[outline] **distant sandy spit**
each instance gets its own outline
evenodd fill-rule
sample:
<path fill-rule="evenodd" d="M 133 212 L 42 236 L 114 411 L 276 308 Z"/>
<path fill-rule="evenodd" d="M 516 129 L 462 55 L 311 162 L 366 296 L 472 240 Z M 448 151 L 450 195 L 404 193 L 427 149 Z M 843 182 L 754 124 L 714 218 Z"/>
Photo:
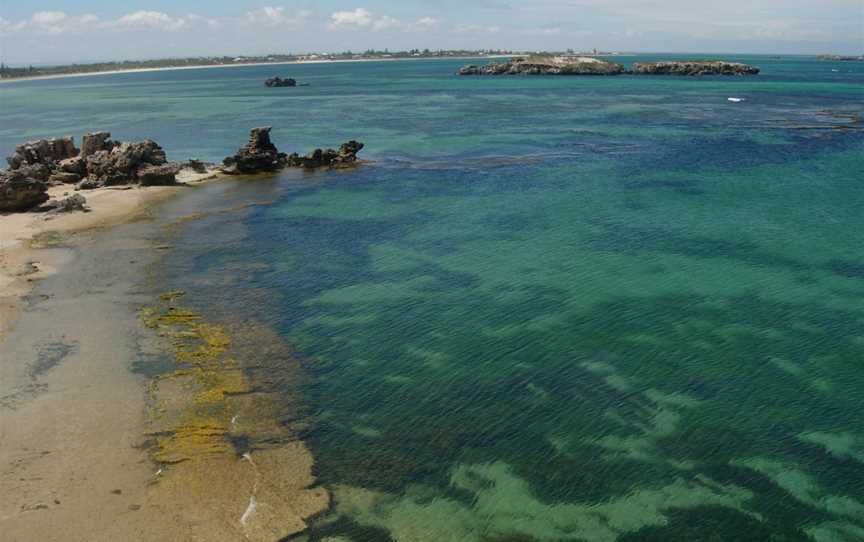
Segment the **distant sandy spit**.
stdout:
<path fill-rule="evenodd" d="M 421 60 L 436 60 L 428 58 L 382 58 L 380 59 L 355 59 L 333 60 L 311 60 L 280 62 L 249 63 L 216 65 L 178 66 L 177 67 L 147 68 L 79 73 L 62 74 L 4 79 L 0 79 L 0 84 L 11 84 L 16 82 L 57 79 L 129 73 L 139 73 L 169 71 L 226 68 L 235 68 L 253 66 L 275 66 L 290 65 L 323 64 L 358 63 L 379 62 L 412 61 Z M 483 59 L 506 58 L 502 55 L 491 55 L 480 57 L 445 57 L 441 59 L 458 60 Z"/>

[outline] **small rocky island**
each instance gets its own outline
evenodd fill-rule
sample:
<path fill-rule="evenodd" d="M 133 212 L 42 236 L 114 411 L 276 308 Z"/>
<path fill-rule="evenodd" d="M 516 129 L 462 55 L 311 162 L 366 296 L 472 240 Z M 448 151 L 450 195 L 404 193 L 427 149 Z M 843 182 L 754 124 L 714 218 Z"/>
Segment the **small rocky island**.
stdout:
<path fill-rule="evenodd" d="M 270 78 L 265 81 L 265 86 L 270 87 L 296 87 L 297 83 L 295 79 L 291 78 L 280 78 L 279 76 Z"/>
<path fill-rule="evenodd" d="M 505 62 L 493 62 L 483 66 L 470 65 L 462 68 L 458 71 L 458 75 L 617 75 L 625 72 L 624 67 L 620 64 L 591 57 L 539 56 L 531 57 L 518 57 Z"/>
<path fill-rule="evenodd" d="M 712 60 L 703 61 L 671 61 L 649 62 L 635 62 L 629 72 L 636 75 L 673 75 L 688 76 L 721 75 L 727 76 L 734 75 L 756 75 L 760 72 L 759 68 L 740 63 Z"/>
<path fill-rule="evenodd" d="M 829 61 L 841 61 L 845 62 L 864 61 L 864 55 L 855 56 L 853 55 L 844 55 L 825 54 L 816 56 L 818 60 Z"/>
<path fill-rule="evenodd" d="M 469 65 L 460 69 L 457 75 L 620 75 L 624 74 L 641 75 L 686 75 L 690 76 L 713 75 L 755 75 L 759 73 L 759 68 L 743 64 L 716 60 L 690 61 L 636 62 L 630 71 L 620 64 L 592 57 L 550 56 L 539 56 L 514 58 L 505 62 L 493 62 L 483 66 Z"/>
<path fill-rule="evenodd" d="M 251 130 L 248 143 L 239 149 L 235 154 L 225 158 L 223 162 L 222 172 L 233 175 L 238 174 L 247 174 L 276 171 L 285 168 L 301 168 L 312 169 L 325 167 L 330 168 L 342 168 L 358 164 L 357 154 L 363 149 L 364 144 L 353 140 L 343 144 L 338 150 L 330 149 L 317 149 L 303 156 L 295 153 L 289 155 L 278 151 L 270 138 L 271 127 L 258 127 Z"/>

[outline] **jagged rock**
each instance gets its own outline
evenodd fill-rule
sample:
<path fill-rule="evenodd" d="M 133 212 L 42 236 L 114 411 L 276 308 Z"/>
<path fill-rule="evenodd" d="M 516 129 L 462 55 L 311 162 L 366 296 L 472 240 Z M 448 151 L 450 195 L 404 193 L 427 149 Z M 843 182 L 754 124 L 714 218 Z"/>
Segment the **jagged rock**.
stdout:
<path fill-rule="evenodd" d="M 84 179 L 76 185 L 76 190 L 89 190 L 99 188 L 103 185 L 100 182 L 94 179 L 88 179 Z"/>
<path fill-rule="evenodd" d="M 47 181 L 49 178 L 52 172 L 51 168 L 47 165 L 43 163 L 35 163 L 33 164 L 26 164 L 22 165 L 16 169 L 10 170 L 18 172 L 21 176 L 35 179 L 43 181 Z"/>
<path fill-rule="evenodd" d="M 288 78 L 284 79 L 279 77 L 274 77 L 266 80 L 264 84 L 268 87 L 293 87 L 297 86 L 297 82 L 292 78 Z"/>
<path fill-rule="evenodd" d="M 495 62 L 482 66 L 471 65 L 463 67 L 458 71 L 458 75 L 617 75 L 625 72 L 624 67 L 620 64 L 591 57 L 547 56 L 535 56 L 526 58 L 517 58 L 504 62 Z"/>
<path fill-rule="evenodd" d="M 176 176 L 181 168 L 180 164 L 172 163 L 158 165 L 146 165 L 138 169 L 137 176 L 139 182 L 141 186 L 164 186 L 176 184 Z"/>
<path fill-rule="evenodd" d="M 41 164 L 49 166 L 61 160 L 76 156 L 78 152 L 74 145 L 74 141 L 72 137 L 67 136 L 62 138 L 45 139 L 30 141 L 16 147 L 15 151 L 11 156 L 7 157 L 7 161 L 11 169 L 19 169 L 28 165 L 34 165 Z"/>
<path fill-rule="evenodd" d="M 58 199 L 51 199 L 33 210 L 39 212 L 47 212 L 53 214 L 58 213 L 78 211 L 82 211 L 86 212 L 90 211 L 86 204 L 86 198 L 78 193 L 67 197 Z"/>
<path fill-rule="evenodd" d="M 58 200 L 58 206 L 55 208 L 56 212 L 88 211 L 90 211 L 86 204 L 87 200 L 83 195 L 78 194 L 74 194 L 65 198 Z"/>
<path fill-rule="evenodd" d="M 79 182 L 81 179 L 81 175 L 77 173 L 74 173 L 62 171 L 57 171 L 52 174 L 49 178 L 49 182 L 53 183 L 64 184 L 73 184 Z"/>
<path fill-rule="evenodd" d="M 195 159 L 190 159 L 182 166 L 192 170 L 197 173 L 207 173 L 207 166 L 202 161 Z"/>
<path fill-rule="evenodd" d="M 364 148 L 364 144 L 353 140 L 340 146 L 339 150 L 328 149 L 324 150 L 320 149 L 316 149 L 302 157 L 295 153 L 288 157 L 287 162 L 287 167 L 297 167 L 311 169 L 326 167 L 345 167 L 356 163 L 357 159 L 357 154 Z"/>
<path fill-rule="evenodd" d="M 100 151 L 109 151 L 115 146 L 115 142 L 111 141 L 109 132 L 86 133 L 82 138 L 82 142 L 80 154 L 81 157 L 87 157 Z"/>
<path fill-rule="evenodd" d="M 251 129 L 248 143 L 239 149 L 236 154 L 225 158 L 223 162 L 223 172 L 230 174 L 243 174 L 274 171 L 285 165 L 286 156 L 277 149 L 270 139 L 270 132 L 273 127 L 260 127 Z"/>
<path fill-rule="evenodd" d="M 27 177 L 18 170 L 0 172 L 0 212 L 17 212 L 29 210 L 40 205 L 49 199 L 47 192 L 48 185 L 43 181 Z"/>
<path fill-rule="evenodd" d="M 711 61 L 672 61 L 650 62 L 637 62 L 632 65 L 631 73 L 638 75 L 674 75 L 691 76 L 714 75 L 755 75 L 761 72 L 759 68 L 740 63 L 713 60 Z"/>
<path fill-rule="evenodd" d="M 86 160 L 80 156 L 74 156 L 76 157 L 69 158 L 59 161 L 57 165 L 60 170 L 64 172 L 82 175 L 86 174 Z"/>
<path fill-rule="evenodd" d="M 88 178 L 96 181 L 105 186 L 134 183 L 138 180 L 138 170 L 145 166 L 161 166 L 167 162 L 164 150 L 152 140 L 144 140 L 144 141 L 131 143 L 125 142 L 115 146 L 109 151 L 105 150 L 100 150 L 86 157 L 86 169 Z"/>

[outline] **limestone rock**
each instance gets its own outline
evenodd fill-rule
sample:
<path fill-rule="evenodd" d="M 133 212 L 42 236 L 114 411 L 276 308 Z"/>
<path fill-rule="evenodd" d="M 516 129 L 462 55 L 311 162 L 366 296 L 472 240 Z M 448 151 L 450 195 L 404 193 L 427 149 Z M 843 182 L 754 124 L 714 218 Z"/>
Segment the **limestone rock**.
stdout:
<path fill-rule="evenodd" d="M 75 173 L 81 175 L 86 174 L 86 160 L 80 156 L 76 156 L 74 157 L 65 159 L 58 162 L 58 167 L 61 171 L 69 173 Z"/>
<path fill-rule="evenodd" d="M 110 132 L 96 132 L 85 134 L 82 139 L 82 144 L 80 153 L 81 157 L 87 157 L 99 151 L 109 151 L 115 146 L 114 142 L 110 140 Z"/>
<path fill-rule="evenodd" d="M 517 58 L 504 62 L 495 62 L 482 66 L 471 65 L 463 67 L 458 71 L 458 75 L 616 75 L 625 73 L 624 67 L 620 64 L 591 57 L 553 56 L 539 55 L 525 58 Z"/>
<path fill-rule="evenodd" d="M 27 177 L 18 171 L 13 170 L 0 173 L 0 212 L 17 212 L 29 210 L 40 205 L 49 199 L 47 192 L 48 185 L 43 181 Z"/>
<path fill-rule="evenodd" d="M 244 174 L 275 171 L 285 165 L 286 156 L 277 149 L 270 139 L 270 132 L 273 127 L 259 127 L 251 129 L 248 143 L 239 149 L 237 153 L 224 159 L 223 172 L 230 174 Z"/>
<path fill-rule="evenodd" d="M 353 140 L 340 146 L 339 150 L 328 149 L 324 150 L 320 149 L 316 149 L 302 157 L 297 154 L 293 154 L 288 157 L 287 162 L 288 167 L 298 167 L 310 169 L 325 167 L 344 167 L 355 164 L 357 160 L 357 154 L 364 148 L 364 144 Z"/>
<path fill-rule="evenodd" d="M 170 163 L 158 165 L 147 165 L 140 167 L 137 171 L 137 177 L 141 186 L 164 186 L 176 184 L 176 176 L 182 167 L 178 164 Z"/>
<path fill-rule="evenodd" d="M 297 87 L 297 82 L 292 78 L 286 78 L 274 77 L 266 80 L 264 84 L 268 87 Z"/>
<path fill-rule="evenodd" d="M 638 62 L 634 63 L 631 70 L 634 75 L 674 75 L 691 76 L 714 75 L 755 75 L 761 72 L 759 68 L 740 63 L 735 63 L 716 60 L 708 61 L 673 61 L 651 62 Z"/>
<path fill-rule="evenodd" d="M 55 171 L 49 178 L 49 182 L 53 183 L 64 184 L 75 184 L 81 180 L 81 175 L 77 173 L 68 172 L 64 171 Z"/>
<path fill-rule="evenodd" d="M 64 159 L 76 156 L 78 152 L 74 145 L 74 139 L 68 136 L 63 138 L 34 140 L 17 146 L 14 153 L 6 159 L 11 169 L 19 169 L 28 165 L 33 165 L 42 164 L 47 166 Z"/>

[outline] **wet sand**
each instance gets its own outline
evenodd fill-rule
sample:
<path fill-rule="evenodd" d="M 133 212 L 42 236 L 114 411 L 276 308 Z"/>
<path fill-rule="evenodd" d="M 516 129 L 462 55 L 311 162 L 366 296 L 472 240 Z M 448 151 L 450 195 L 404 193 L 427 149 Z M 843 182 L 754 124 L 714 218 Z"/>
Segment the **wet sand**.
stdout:
<path fill-rule="evenodd" d="M 259 393 L 222 394 L 194 387 L 199 383 L 178 367 L 177 378 L 158 380 L 132 371 L 133 367 L 154 357 L 169 356 L 163 330 L 148 333 L 139 320 L 139 308 L 154 304 L 154 292 L 142 289 L 147 267 L 157 262 L 162 251 L 154 250 L 154 233 L 160 226 L 148 220 L 154 205 L 189 188 L 106 190 L 85 193 L 94 212 L 65 215 L 46 221 L 41 215 L 2 215 L 0 276 L 3 308 L 0 342 L 0 531 L 4 542 L 134 540 L 277 540 L 305 529 L 305 519 L 329 506 L 327 491 L 314 485 L 312 454 L 271 416 L 261 415 L 275 399 Z M 256 448 L 245 455 L 228 445 L 232 436 L 272 435 L 279 431 L 278 446 Z M 184 431 L 209 415 L 208 423 L 221 424 L 216 450 L 198 448 L 200 433 Z M 241 365 L 229 367 L 229 373 L 208 363 L 208 371 L 237 378 L 240 387 L 229 391 L 249 391 Z M 182 457 L 158 457 L 160 439 L 181 442 Z"/>

